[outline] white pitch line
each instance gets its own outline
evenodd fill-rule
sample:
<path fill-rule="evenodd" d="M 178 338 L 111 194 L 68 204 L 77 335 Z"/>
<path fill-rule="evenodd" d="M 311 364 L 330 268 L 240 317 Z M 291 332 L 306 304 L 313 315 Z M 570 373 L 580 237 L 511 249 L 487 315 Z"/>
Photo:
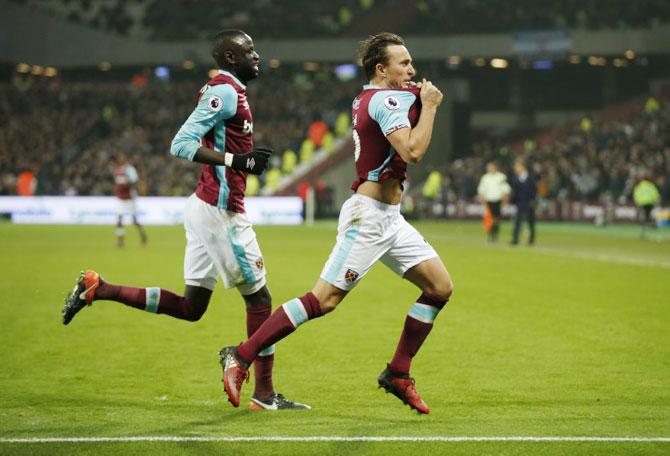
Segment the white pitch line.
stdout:
<path fill-rule="evenodd" d="M 129 436 L 125 437 L 44 437 L 22 438 L 0 438 L 0 443 L 55 443 L 120 442 L 635 442 L 670 443 L 670 437 L 617 437 L 561 436 L 494 436 L 490 437 L 482 436 L 345 436 L 306 436 L 302 437 L 282 436 L 263 436 L 241 437 L 226 436 L 214 437 L 179 436 Z"/>

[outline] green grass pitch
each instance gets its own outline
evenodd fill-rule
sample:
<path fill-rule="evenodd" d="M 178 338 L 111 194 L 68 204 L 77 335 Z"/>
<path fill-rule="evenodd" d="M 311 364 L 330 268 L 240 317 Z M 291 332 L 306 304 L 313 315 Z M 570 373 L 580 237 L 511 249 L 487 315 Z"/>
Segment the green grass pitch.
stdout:
<path fill-rule="evenodd" d="M 332 315 L 308 324 L 277 346 L 275 384 L 281 393 L 314 406 L 309 412 L 267 413 L 232 408 L 222 394 L 217 349 L 245 339 L 243 303 L 236 291 L 218 288 L 202 321 L 191 323 L 146 313 L 107 301 L 83 310 L 67 328 L 60 323 L 62 301 L 82 268 L 95 267 L 109 282 L 182 290 L 183 231 L 181 227 L 147 227 L 151 243 L 143 250 L 131 226 L 125 250 L 115 248 L 114 227 L 0 225 L 0 348 L 0 438 L 167 436 L 205 437 L 306 436 L 459 436 L 670 437 L 670 241 L 638 238 L 637 227 L 540 224 L 536 247 L 486 244 L 480 223 L 424 222 L 415 225 L 437 249 L 455 281 L 455 293 L 412 366 L 418 389 L 432 410 L 429 416 L 419 416 L 376 387 L 376 377 L 393 354 L 405 315 L 420 292 L 378 264 Z M 670 442 L 203 442 L 153 442 L 13 443 L 0 441 L 0 454 L 136 454 L 140 453 L 309 454 L 393 454 L 423 452 L 458 454 L 670 454 Z M 312 227 L 257 227 L 275 307 L 311 288 L 335 240 L 335 222 L 324 222 Z M 251 383 L 243 389 L 243 406 L 253 390 Z M 509 240 L 509 222 L 501 236 Z"/>

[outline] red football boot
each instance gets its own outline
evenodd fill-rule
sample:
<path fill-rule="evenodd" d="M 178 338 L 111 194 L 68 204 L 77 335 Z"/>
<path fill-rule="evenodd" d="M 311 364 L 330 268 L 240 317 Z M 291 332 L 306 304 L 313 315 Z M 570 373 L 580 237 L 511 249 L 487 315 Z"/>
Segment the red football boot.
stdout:
<path fill-rule="evenodd" d="M 422 414 L 427 414 L 430 412 L 428 406 L 421 398 L 415 388 L 415 380 L 407 374 L 393 374 L 387 364 L 387 366 L 378 378 L 378 382 L 379 388 L 384 388 L 387 393 L 391 393 L 400 399 L 403 403 L 408 405 L 413 409 Z"/>
<path fill-rule="evenodd" d="M 228 396 L 229 400 L 234 407 L 238 407 L 240 403 L 240 396 L 242 385 L 245 380 L 249 382 L 249 374 L 248 365 L 238 358 L 236 347 L 232 346 L 228 346 L 221 349 L 219 353 L 220 359 L 220 363 L 223 369 L 223 380 L 224 389 Z"/>

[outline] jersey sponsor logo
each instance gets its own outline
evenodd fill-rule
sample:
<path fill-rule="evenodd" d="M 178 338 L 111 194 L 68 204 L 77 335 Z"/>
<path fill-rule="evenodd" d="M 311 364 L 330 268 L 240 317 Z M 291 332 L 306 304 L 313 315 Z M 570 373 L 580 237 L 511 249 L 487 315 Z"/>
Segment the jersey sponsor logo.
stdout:
<path fill-rule="evenodd" d="M 244 119 L 243 130 L 243 134 L 249 134 L 253 133 L 253 122 L 250 122 L 246 119 Z"/>
<path fill-rule="evenodd" d="M 387 109 L 392 110 L 396 110 L 400 108 L 400 101 L 394 96 L 387 96 L 384 100 L 384 105 Z"/>
<path fill-rule="evenodd" d="M 357 162 L 360 156 L 361 150 L 361 145 L 360 138 L 358 132 L 354 129 L 352 132 L 352 137 L 354 144 L 354 154 L 355 162 Z"/>
<path fill-rule="evenodd" d="M 256 267 L 258 270 L 262 270 L 264 267 L 264 263 L 263 258 L 258 258 L 255 263 Z"/>
<path fill-rule="evenodd" d="M 214 95 L 208 99 L 208 105 L 211 111 L 217 112 L 221 110 L 223 106 L 223 100 L 218 96 Z"/>
<path fill-rule="evenodd" d="M 345 281 L 349 284 L 354 283 L 357 279 L 359 277 L 359 273 L 351 269 L 347 269 L 345 273 Z"/>

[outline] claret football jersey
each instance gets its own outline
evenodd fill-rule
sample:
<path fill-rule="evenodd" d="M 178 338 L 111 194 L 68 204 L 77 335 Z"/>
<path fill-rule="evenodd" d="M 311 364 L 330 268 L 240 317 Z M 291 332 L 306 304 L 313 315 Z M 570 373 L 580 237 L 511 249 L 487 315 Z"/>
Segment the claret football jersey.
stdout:
<path fill-rule="evenodd" d="M 413 128 L 418 121 L 421 108 L 421 102 L 419 96 L 419 88 L 414 87 L 410 88 L 388 89 L 370 85 L 365 85 L 362 92 L 354 99 L 352 106 L 352 115 L 354 151 L 357 178 L 353 183 L 351 188 L 355 191 L 363 182 L 368 181 L 378 182 L 393 178 L 397 179 L 402 183 L 406 177 L 407 164 L 393 148 L 386 136 L 402 128 Z"/>
<path fill-rule="evenodd" d="M 202 87 L 196 98 L 196 108 L 180 129 L 173 142 L 173 147 L 180 147 L 184 158 L 192 159 L 198 149 L 201 145 L 222 153 L 227 152 L 235 154 L 251 152 L 253 148 L 253 119 L 246 95 L 246 87 L 230 72 L 219 70 L 218 74 Z M 244 197 L 247 173 L 223 166 L 203 165 L 196 194 L 200 199 L 212 205 L 239 213 L 244 213 Z"/>
<path fill-rule="evenodd" d="M 115 196 L 120 199 L 131 199 L 137 196 L 133 186 L 138 180 L 138 175 L 136 170 L 131 164 L 123 164 L 121 165 L 114 166 L 112 173 L 114 178 L 114 188 Z"/>

